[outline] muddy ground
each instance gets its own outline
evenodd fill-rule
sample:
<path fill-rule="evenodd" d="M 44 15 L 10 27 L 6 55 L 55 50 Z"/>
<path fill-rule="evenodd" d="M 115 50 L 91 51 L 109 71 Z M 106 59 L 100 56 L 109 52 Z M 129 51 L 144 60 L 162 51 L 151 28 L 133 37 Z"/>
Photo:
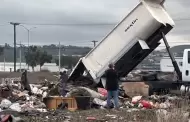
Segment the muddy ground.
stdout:
<path fill-rule="evenodd" d="M 131 121 L 140 122 L 148 122 L 148 120 L 154 121 L 155 122 L 156 116 L 154 112 L 154 110 L 147 110 L 132 112 L 128 112 L 126 109 L 118 111 L 114 110 L 108 110 L 92 109 L 94 110 L 77 111 L 73 112 L 65 111 L 56 111 L 45 113 L 31 113 L 27 115 L 27 113 L 19 114 L 13 114 L 20 117 L 25 121 L 23 122 L 87 122 L 91 120 L 88 120 L 88 117 L 92 117 L 96 119 L 97 120 L 93 120 L 93 122 L 127 122 Z"/>
<path fill-rule="evenodd" d="M 58 73 L 44 72 L 30 72 L 29 71 L 28 76 L 29 83 L 40 83 L 46 79 L 48 80 L 46 81 L 57 81 L 57 77 L 54 76 L 59 74 Z M 2 78 L 16 78 L 21 77 L 21 73 L 19 72 L 10 72 L 12 73 L 8 72 L 0 72 L 0 83 L 2 80 Z"/>
<path fill-rule="evenodd" d="M 135 111 L 131 111 L 131 109 L 122 109 L 118 111 L 114 110 L 100 109 L 91 109 L 93 110 L 88 110 L 78 111 L 72 112 L 64 110 L 59 110 L 46 113 L 36 113 L 36 112 L 28 114 L 27 113 L 17 114 L 14 113 L 14 115 L 21 117 L 23 120 L 23 122 L 188 122 L 188 118 L 185 118 L 183 117 L 184 113 L 178 111 L 175 115 L 172 116 L 167 118 L 167 120 L 164 120 L 165 116 L 156 114 L 156 109 L 143 110 Z M 88 117 L 92 117 L 96 119 L 94 120 L 89 120 Z M 158 119 L 161 119 L 161 121 L 158 121 Z M 172 110 L 168 110 L 166 111 L 170 111 Z"/>

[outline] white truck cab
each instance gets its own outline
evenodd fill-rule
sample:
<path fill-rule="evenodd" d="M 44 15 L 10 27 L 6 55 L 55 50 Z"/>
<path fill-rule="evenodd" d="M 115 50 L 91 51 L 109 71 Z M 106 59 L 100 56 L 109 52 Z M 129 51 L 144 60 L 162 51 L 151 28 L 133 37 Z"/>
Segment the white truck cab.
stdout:
<path fill-rule="evenodd" d="M 190 49 L 185 49 L 183 54 L 183 58 L 182 71 L 181 70 L 182 74 L 182 81 L 190 81 Z"/>

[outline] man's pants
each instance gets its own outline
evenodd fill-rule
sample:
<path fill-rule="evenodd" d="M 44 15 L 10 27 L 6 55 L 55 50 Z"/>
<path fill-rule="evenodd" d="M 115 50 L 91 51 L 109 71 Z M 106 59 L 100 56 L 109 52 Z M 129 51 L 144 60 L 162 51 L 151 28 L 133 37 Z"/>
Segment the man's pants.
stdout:
<path fill-rule="evenodd" d="M 66 87 L 66 83 L 62 82 L 61 95 L 64 96 L 66 95 L 66 90 L 65 92 Z"/>
<path fill-rule="evenodd" d="M 107 102 L 108 107 L 112 106 L 111 105 L 111 100 L 113 97 L 114 101 L 114 104 L 117 109 L 119 106 L 119 101 L 118 94 L 118 90 L 114 91 L 108 91 Z"/>

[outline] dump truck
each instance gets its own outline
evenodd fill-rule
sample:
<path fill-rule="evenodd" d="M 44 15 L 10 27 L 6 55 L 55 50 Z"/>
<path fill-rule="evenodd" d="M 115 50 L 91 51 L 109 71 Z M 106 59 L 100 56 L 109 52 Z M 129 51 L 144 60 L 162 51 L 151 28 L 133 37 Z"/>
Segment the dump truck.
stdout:
<path fill-rule="evenodd" d="M 86 74 L 89 77 L 96 83 L 102 83 L 105 87 L 105 79 L 102 77 L 104 73 L 108 68 L 108 63 L 113 63 L 115 66 L 115 68 L 118 72 L 118 77 L 126 77 L 128 73 L 129 73 L 140 63 L 154 50 L 161 44 L 160 40 L 163 39 L 170 57 L 174 66 L 179 79 L 175 82 L 180 83 L 182 75 L 178 66 L 171 52 L 170 53 L 170 48 L 166 39 L 165 35 L 169 33 L 173 29 L 175 25 L 174 21 L 172 19 L 165 9 L 164 4 L 165 0 L 140 0 L 140 3 L 118 24 L 114 28 L 107 36 L 85 56 L 80 59 L 74 68 L 69 76 L 69 80 L 75 81 L 80 77 Z M 155 86 L 160 87 L 166 86 L 171 87 L 171 82 L 167 85 L 159 85 L 154 82 Z M 162 82 L 160 80 L 159 84 Z"/>

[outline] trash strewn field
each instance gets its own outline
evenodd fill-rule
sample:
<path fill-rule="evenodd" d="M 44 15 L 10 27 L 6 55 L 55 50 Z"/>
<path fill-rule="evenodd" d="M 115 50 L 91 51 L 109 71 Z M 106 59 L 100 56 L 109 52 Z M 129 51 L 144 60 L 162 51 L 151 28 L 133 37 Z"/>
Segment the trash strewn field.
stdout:
<path fill-rule="evenodd" d="M 60 97 L 60 85 L 58 81 L 52 81 L 44 80 L 43 82 L 36 84 L 29 84 L 32 94 L 29 94 L 28 90 L 23 89 L 20 81 L 4 82 L 0 85 L 0 117 L 2 122 L 7 122 L 12 120 L 14 122 L 39 122 L 53 122 L 57 121 L 58 122 L 62 121 L 65 122 L 82 122 L 86 121 L 105 122 L 144 122 L 165 122 L 163 121 L 172 122 L 185 122 L 189 120 L 189 114 L 190 110 L 189 103 L 189 98 L 180 96 L 170 95 L 160 95 L 143 96 L 139 95 L 133 96 L 128 96 L 123 88 L 121 84 L 119 91 L 120 107 L 120 111 L 114 110 L 114 103 L 112 100 L 112 109 L 106 109 L 106 101 L 107 91 L 103 88 L 98 87 L 94 85 L 91 81 L 85 82 L 78 81 L 74 83 L 70 82 L 67 85 L 67 94 L 64 98 L 75 98 L 77 103 L 78 109 L 68 109 L 68 103 L 61 102 L 57 107 L 57 109 L 51 109 L 44 103 L 44 98 L 55 98 L 55 96 Z"/>

